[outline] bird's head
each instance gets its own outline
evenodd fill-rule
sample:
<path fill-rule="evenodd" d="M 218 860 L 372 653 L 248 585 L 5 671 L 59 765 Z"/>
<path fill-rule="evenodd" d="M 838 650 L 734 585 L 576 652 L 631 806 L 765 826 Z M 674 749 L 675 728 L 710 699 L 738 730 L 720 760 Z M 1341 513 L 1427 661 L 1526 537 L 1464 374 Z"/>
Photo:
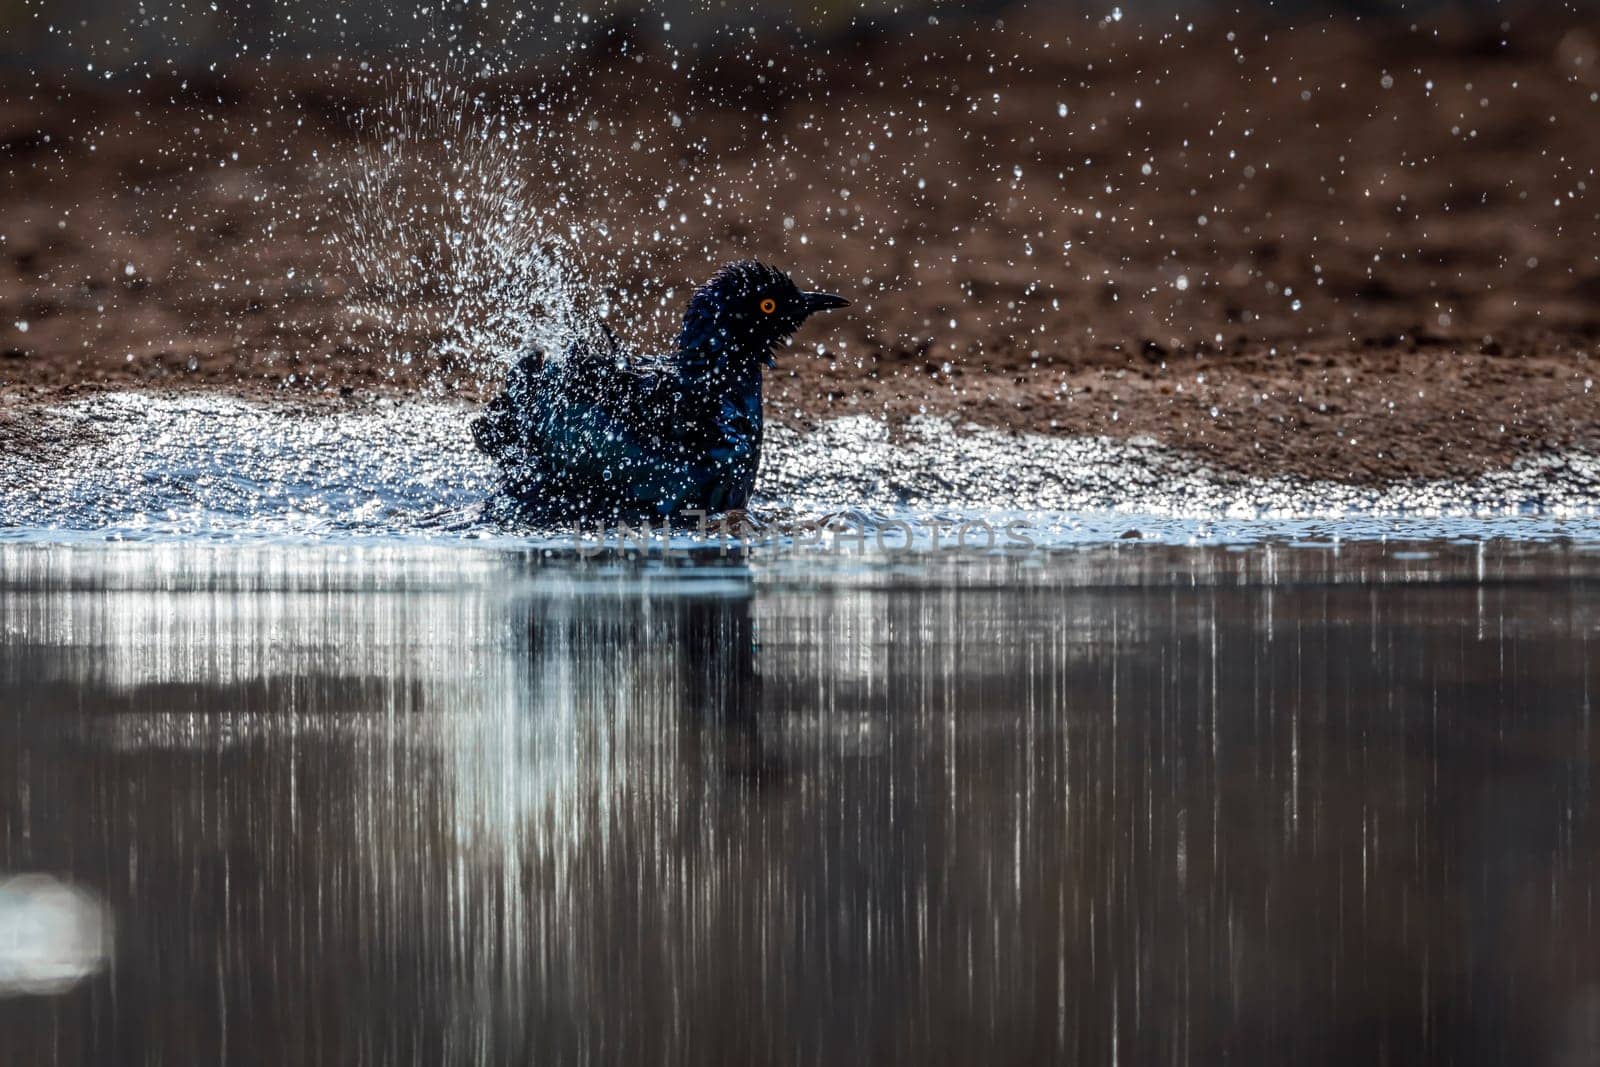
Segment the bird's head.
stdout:
<path fill-rule="evenodd" d="M 774 363 L 774 349 L 786 342 L 809 316 L 819 311 L 848 306 L 849 302 L 833 294 L 803 291 L 783 272 L 755 261 L 741 261 L 726 266 L 694 293 L 687 308 L 679 344 L 680 354 L 696 365 L 736 372 Z"/>

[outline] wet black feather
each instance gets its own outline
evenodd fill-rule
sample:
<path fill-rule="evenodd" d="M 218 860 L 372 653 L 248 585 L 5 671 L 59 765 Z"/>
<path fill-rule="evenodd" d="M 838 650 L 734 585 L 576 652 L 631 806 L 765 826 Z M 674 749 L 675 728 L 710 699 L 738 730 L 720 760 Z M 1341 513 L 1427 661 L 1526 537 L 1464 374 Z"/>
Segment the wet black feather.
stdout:
<path fill-rule="evenodd" d="M 648 357 L 629 351 L 607 328 L 594 340 L 575 340 L 556 360 L 534 350 L 511 367 L 504 389 L 472 425 L 476 442 L 502 469 L 502 495 L 530 520 L 630 520 L 678 517 L 691 510 L 713 513 L 746 506 L 758 473 L 762 438 L 762 376 L 778 348 L 813 311 L 844 305 L 838 298 L 801 292 L 783 272 L 753 261 L 730 264 L 692 295 L 674 352 Z"/>

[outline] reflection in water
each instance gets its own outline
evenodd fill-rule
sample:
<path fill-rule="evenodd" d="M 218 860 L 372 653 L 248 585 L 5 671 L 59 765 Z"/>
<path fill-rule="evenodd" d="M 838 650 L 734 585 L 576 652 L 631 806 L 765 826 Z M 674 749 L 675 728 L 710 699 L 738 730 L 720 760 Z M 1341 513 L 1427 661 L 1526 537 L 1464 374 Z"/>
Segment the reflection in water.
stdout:
<path fill-rule="evenodd" d="M 1600 613 L 1594 555 L 1567 549 L 1178 550 L 1135 547 L 1020 561 L 956 559 L 798 576 L 758 562 L 691 567 L 578 566 L 456 549 L 397 558 L 352 550 L 182 549 L 0 551 L 0 871 L 49 871 L 102 897 L 117 919 L 112 970 L 57 996 L 0 998 L 0 1042 L 19 1063 L 946 1062 L 1581 1062 L 1600 1039 L 1600 958 L 1591 888 L 1599 865 L 1591 698 Z"/>

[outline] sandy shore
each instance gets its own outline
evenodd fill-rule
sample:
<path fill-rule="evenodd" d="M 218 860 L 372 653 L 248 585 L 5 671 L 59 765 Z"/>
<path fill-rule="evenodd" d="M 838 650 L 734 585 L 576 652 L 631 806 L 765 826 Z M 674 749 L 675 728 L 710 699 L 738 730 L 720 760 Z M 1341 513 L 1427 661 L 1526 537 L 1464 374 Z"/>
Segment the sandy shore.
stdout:
<path fill-rule="evenodd" d="M 1152 439 L 1240 473 L 1364 482 L 1471 477 L 1526 457 L 1600 448 L 1600 225 L 1595 207 L 1600 37 L 1591 26 L 1551 23 L 1473 28 L 1340 23 L 1137 26 L 1014 16 L 1004 23 L 856 33 L 820 44 L 776 39 L 689 54 L 615 26 L 566 63 L 475 83 L 496 113 L 523 117 L 537 134 L 516 153 L 487 160 L 516 173 L 519 209 L 582 230 L 566 265 L 623 336 L 652 349 L 666 342 L 688 285 L 727 259 L 754 254 L 857 301 L 850 311 L 806 331 L 768 384 L 777 422 L 801 431 L 845 414 L 881 416 L 897 426 L 920 413 L 1007 431 Z M 0 432 L 10 448 L 48 448 L 24 413 L 31 404 L 112 388 L 300 395 L 312 408 L 398 394 L 483 398 L 495 387 L 496 359 L 452 349 L 463 335 L 450 317 L 491 315 L 497 292 L 453 296 L 425 277 L 388 289 L 352 266 L 347 202 L 327 192 L 363 170 L 361 112 L 381 107 L 394 86 L 344 64 L 70 83 L 10 74 L 0 105 L 0 163 L 9 187 L 0 209 Z M 412 162 L 456 156 L 421 131 Z"/>

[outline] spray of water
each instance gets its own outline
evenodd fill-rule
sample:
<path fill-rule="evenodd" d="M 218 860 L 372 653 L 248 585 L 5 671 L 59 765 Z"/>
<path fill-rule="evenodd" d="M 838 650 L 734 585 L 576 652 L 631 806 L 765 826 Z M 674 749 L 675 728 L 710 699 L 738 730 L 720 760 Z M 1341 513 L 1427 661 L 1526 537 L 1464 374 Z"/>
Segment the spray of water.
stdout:
<path fill-rule="evenodd" d="M 406 364 L 426 352 L 443 358 L 479 381 L 490 380 L 521 353 L 536 347 L 555 357 L 591 323 L 576 265 L 577 229 L 567 218 L 565 194 L 536 180 L 551 149 L 549 128 L 521 117 L 523 112 L 539 113 L 524 101 L 504 102 L 470 90 L 448 74 L 433 72 L 396 75 L 379 105 L 360 114 L 363 144 L 354 165 L 332 178 L 337 217 L 328 239 L 336 270 L 350 280 L 353 312 L 377 327 L 394 360 Z"/>

